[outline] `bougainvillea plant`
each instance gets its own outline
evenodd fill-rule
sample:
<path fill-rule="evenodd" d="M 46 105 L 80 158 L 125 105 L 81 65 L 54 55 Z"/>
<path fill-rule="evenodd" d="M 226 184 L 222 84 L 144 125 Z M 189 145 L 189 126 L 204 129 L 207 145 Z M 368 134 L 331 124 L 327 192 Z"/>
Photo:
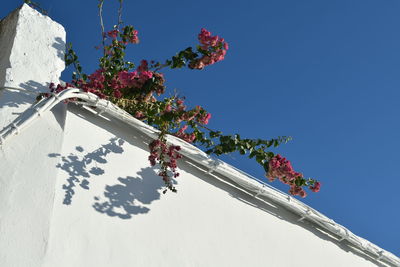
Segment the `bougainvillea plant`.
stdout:
<path fill-rule="evenodd" d="M 182 157 L 179 146 L 168 144 L 166 138 L 168 134 L 173 135 L 187 142 L 205 149 L 207 154 L 220 155 L 236 152 L 254 159 L 265 171 L 265 175 L 271 182 L 277 179 L 290 187 L 289 194 L 306 197 L 306 186 L 313 192 L 319 192 L 321 183 L 311 178 L 306 179 L 301 173 L 295 171 L 287 159 L 270 151 L 269 148 L 277 146 L 288 141 L 290 137 L 280 137 L 268 140 L 260 139 L 249 139 L 241 138 L 239 134 L 229 135 L 224 135 L 219 131 L 212 130 L 206 127 L 212 115 L 200 106 L 189 108 L 185 105 L 185 98 L 177 96 L 162 97 L 166 90 L 164 76 L 160 71 L 165 68 L 175 69 L 186 68 L 197 70 L 201 70 L 224 59 L 229 48 L 228 43 L 222 38 L 203 28 L 198 35 L 198 44 L 195 48 L 189 47 L 180 51 L 171 58 L 163 62 L 143 60 L 137 65 L 125 59 L 125 49 L 130 45 L 139 43 L 138 31 L 132 26 L 128 25 L 124 26 L 121 17 L 123 0 L 118 0 L 120 4 L 118 22 L 110 31 L 105 31 L 102 16 L 104 0 L 99 0 L 99 11 L 102 39 L 101 49 L 103 53 L 99 61 L 99 68 L 93 73 L 89 75 L 83 73 L 79 60 L 71 45 L 67 47 L 65 59 L 67 66 L 72 64 L 75 68 L 71 82 L 63 86 L 51 84 L 50 88 L 52 92 L 57 93 L 69 87 L 76 87 L 110 101 L 126 111 L 136 118 L 156 128 L 160 131 L 157 139 L 149 143 L 150 154 L 148 158 L 151 166 L 159 165 L 159 175 L 165 183 L 164 194 L 168 189 L 176 193 L 174 180 L 179 176 L 177 161 Z"/>

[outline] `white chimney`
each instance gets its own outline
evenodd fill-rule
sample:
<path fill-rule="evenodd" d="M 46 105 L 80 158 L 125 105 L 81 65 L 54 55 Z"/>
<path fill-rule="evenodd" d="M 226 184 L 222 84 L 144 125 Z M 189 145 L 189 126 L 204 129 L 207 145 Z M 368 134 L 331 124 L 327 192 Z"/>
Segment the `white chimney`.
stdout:
<path fill-rule="evenodd" d="M 61 73 L 65 67 L 64 60 L 66 33 L 62 26 L 48 17 L 41 14 L 24 3 L 22 6 L 14 11 L 5 18 L 0 21 L 0 107 L 9 107 L 9 109 L 0 109 L 0 128 L 5 126 L 35 101 L 36 96 L 35 92 L 43 92 L 48 91 L 48 86 L 50 82 L 58 83 Z"/>

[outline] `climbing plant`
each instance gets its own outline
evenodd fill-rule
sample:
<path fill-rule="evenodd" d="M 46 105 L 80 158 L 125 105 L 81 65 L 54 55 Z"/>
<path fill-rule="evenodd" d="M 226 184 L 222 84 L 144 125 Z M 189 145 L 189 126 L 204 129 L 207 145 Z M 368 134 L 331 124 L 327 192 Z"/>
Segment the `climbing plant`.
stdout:
<path fill-rule="evenodd" d="M 207 125 L 212 115 L 200 105 L 190 108 L 185 103 L 185 98 L 176 95 L 168 97 L 162 96 L 166 93 L 165 78 L 161 70 L 168 68 L 173 69 L 188 68 L 194 70 L 201 70 L 224 59 L 229 48 L 228 43 L 222 38 L 203 28 L 197 36 L 198 42 L 196 46 L 183 49 L 164 61 L 142 60 L 139 64 L 126 60 L 125 51 L 130 45 L 139 44 L 139 34 L 137 29 L 130 25 L 124 25 L 122 21 L 122 8 L 123 0 L 119 0 L 118 23 L 111 29 L 106 32 L 103 21 L 103 8 L 104 0 L 99 0 L 98 4 L 101 30 L 101 45 L 102 55 L 99 60 L 99 68 L 91 74 L 85 74 L 72 45 L 68 45 L 65 57 L 66 65 L 72 65 L 74 69 L 71 82 L 64 85 L 50 85 L 51 92 L 57 93 L 70 87 L 76 87 L 85 92 L 91 93 L 108 100 L 129 113 L 134 117 L 158 129 L 159 133 L 158 138 L 150 142 L 149 146 L 150 154 L 148 158 L 151 166 L 159 165 L 159 175 L 165 183 L 164 193 L 168 190 L 177 192 L 174 181 L 179 175 L 177 164 L 178 160 L 182 157 L 179 146 L 167 143 L 167 135 L 173 135 L 187 142 L 204 149 L 206 153 L 218 156 L 236 152 L 255 160 L 265 170 L 265 176 L 271 181 L 278 180 L 290 187 L 289 193 L 303 197 L 307 195 L 305 188 L 307 187 L 314 192 L 319 192 L 321 183 L 311 178 L 305 178 L 302 173 L 296 172 L 289 161 L 278 154 L 274 154 L 270 149 L 290 140 L 289 136 L 269 139 L 254 139 L 242 138 L 239 134 L 225 135 L 220 131 L 209 129 Z"/>

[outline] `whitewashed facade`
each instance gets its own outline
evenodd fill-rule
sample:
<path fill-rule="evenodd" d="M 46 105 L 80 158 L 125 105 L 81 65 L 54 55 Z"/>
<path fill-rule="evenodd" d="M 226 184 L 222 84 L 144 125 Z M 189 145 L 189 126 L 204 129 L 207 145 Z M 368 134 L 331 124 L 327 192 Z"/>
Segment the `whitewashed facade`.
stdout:
<path fill-rule="evenodd" d="M 156 131 L 138 122 L 118 119 L 105 108 L 94 110 L 77 105 L 60 103 L 49 111 L 37 114 L 38 110 L 28 108 L 35 102 L 36 93 L 45 90 L 49 82 L 57 82 L 64 67 L 63 57 L 65 42 L 65 32 L 62 26 L 24 5 L 0 22 L 0 130 L 1 141 L 0 154 L 0 266 L 55 266 L 60 267 L 83 266 L 266 266 L 271 267 L 316 266 L 348 267 L 367 266 L 400 266 L 399 258 L 359 237 L 298 201 L 255 181 L 224 163 L 216 163 L 189 145 L 171 138 L 185 147 L 184 157 L 179 166 L 181 175 L 178 179 L 178 193 L 161 194 L 163 183 L 147 160 L 148 153 L 147 144 Z M 23 128 L 19 122 L 33 117 L 29 126 Z"/>

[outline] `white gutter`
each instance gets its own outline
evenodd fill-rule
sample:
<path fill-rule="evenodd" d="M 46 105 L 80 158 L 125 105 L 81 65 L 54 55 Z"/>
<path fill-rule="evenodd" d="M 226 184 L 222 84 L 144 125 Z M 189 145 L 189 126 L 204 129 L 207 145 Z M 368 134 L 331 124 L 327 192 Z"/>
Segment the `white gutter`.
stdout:
<path fill-rule="evenodd" d="M 214 159 L 196 147 L 174 136 L 168 136 L 168 142 L 172 144 L 181 146 L 181 154 L 213 172 L 217 173 L 239 185 L 257 198 L 264 197 L 290 210 L 301 217 L 299 221 L 307 220 L 316 224 L 328 231 L 339 237 L 339 241 L 346 240 L 354 246 L 361 250 L 373 259 L 396 267 L 400 267 L 400 258 L 370 242 L 354 234 L 346 228 L 330 219 L 324 215 L 298 200 L 268 185 L 256 180 L 251 176 L 218 159 Z M 10 138 L 26 128 L 44 113 L 49 111 L 59 103 L 65 100 L 74 99 L 73 102 L 90 107 L 96 107 L 96 111 L 99 115 L 105 113 L 126 123 L 153 139 L 157 138 L 159 131 L 152 127 L 135 118 L 109 101 L 101 99 L 97 96 L 93 94 L 84 92 L 79 89 L 71 88 L 63 91 L 57 94 L 53 94 L 52 97 L 44 99 L 33 105 L 17 118 L 10 124 L 0 131 L 0 148 Z"/>

